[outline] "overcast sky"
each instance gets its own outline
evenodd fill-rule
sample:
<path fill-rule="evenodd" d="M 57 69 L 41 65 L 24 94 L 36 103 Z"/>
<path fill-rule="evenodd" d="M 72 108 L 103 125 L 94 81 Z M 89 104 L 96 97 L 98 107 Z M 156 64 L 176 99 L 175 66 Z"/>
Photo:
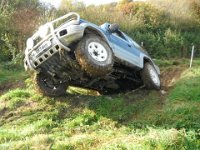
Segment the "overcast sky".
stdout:
<path fill-rule="evenodd" d="M 120 1 L 118 0 L 76 0 L 79 1 L 83 2 L 87 5 L 91 5 L 92 4 L 97 5 L 109 3 L 114 2 Z M 49 3 L 56 7 L 57 9 L 60 5 L 62 0 L 40 0 L 40 2 Z"/>
<path fill-rule="evenodd" d="M 97 5 L 109 3 L 113 2 L 117 2 L 120 0 L 74 0 L 77 1 L 84 2 L 87 6 L 92 4 Z M 49 3 L 56 7 L 57 9 L 60 5 L 62 0 L 39 0 L 40 2 Z M 145 0 L 132 0 L 135 1 L 147 1 Z"/>
<path fill-rule="evenodd" d="M 117 2 L 120 0 L 78 0 L 83 2 L 87 5 L 91 5 L 92 4 L 97 5 L 109 3 L 113 2 Z"/>

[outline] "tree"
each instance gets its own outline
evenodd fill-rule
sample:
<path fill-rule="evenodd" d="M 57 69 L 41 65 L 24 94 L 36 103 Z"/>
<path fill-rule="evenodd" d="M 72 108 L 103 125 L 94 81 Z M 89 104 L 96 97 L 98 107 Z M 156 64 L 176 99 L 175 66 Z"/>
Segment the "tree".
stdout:
<path fill-rule="evenodd" d="M 1 19 L 0 26 L 0 34 L 3 45 L 0 45 L 0 48 L 4 51 L 6 55 L 10 55 L 13 60 L 19 52 L 20 54 L 24 49 L 25 43 L 25 39 L 29 36 L 30 36 L 33 31 L 37 25 L 38 20 L 39 16 L 40 5 L 38 1 L 39 0 L 15 0 L 17 1 L 12 0 L 8 1 L 2 0 L 0 3 L 0 12 L 1 10 L 0 17 L 0 21 Z"/>

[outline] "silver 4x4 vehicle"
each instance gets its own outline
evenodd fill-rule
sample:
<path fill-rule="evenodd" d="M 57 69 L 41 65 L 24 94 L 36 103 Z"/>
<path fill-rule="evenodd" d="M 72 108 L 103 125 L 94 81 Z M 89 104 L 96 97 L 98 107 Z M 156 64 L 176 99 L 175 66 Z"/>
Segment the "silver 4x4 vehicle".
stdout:
<path fill-rule="evenodd" d="M 38 31 L 31 37 L 27 41 L 27 46 L 25 53 L 24 65 L 26 70 L 28 69 L 36 71 L 36 83 L 43 94 L 50 96 L 60 96 L 66 93 L 66 90 L 69 85 L 80 86 L 95 89 L 101 91 L 117 90 L 121 88 L 130 87 L 130 88 L 142 83 L 149 89 L 160 89 L 160 80 L 159 76 L 160 72 L 158 67 L 154 63 L 148 54 L 132 39 L 120 30 L 117 24 L 104 23 L 103 25 L 99 26 L 79 18 L 79 14 L 71 12 L 40 27 Z"/>

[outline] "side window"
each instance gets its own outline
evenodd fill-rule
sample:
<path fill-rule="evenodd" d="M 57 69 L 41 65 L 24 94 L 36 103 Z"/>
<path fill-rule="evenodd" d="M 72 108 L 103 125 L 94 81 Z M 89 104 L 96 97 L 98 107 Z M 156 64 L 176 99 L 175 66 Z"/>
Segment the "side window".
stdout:
<path fill-rule="evenodd" d="M 127 40 L 121 31 L 117 31 L 111 34 L 118 36 L 116 37 L 119 37 L 124 40 L 127 41 Z"/>

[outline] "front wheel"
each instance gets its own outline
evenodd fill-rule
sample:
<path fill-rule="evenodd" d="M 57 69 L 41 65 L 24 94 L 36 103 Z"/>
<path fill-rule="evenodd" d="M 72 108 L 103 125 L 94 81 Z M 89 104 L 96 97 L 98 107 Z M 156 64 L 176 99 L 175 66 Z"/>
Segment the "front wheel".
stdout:
<path fill-rule="evenodd" d="M 67 84 L 65 83 L 59 82 L 54 80 L 53 77 L 47 75 L 42 73 L 38 73 L 40 74 L 36 74 L 36 78 L 35 78 L 37 86 L 38 86 L 39 91 L 43 94 L 47 96 L 53 97 L 62 96 L 66 94 Z"/>
<path fill-rule="evenodd" d="M 144 67 L 141 73 L 142 79 L 144 83 L 145 86 L 149 89 L 161 90 L 160 89 L 160 84 L 161 86 L 160 79 L 160 78 L 156 70 L 152 64 L 147 62 L 147 63 L 144 64 Z"/>
<path fill-rule="evenodd" d="M 78 61 L 84 71 L 85 70 L 89 75 L 94 76 L 103 76 L 111 72 L 112 71 L 113 63 L 114 63 L 113 58 L 113 53 L 111 49 L 108 45 L 102 38 L 97 35 L 91 34 L 87 34 L 89 35 L 84 36 L 82 40 L 80 42 L 75 52 L 77 61 Z"/>

